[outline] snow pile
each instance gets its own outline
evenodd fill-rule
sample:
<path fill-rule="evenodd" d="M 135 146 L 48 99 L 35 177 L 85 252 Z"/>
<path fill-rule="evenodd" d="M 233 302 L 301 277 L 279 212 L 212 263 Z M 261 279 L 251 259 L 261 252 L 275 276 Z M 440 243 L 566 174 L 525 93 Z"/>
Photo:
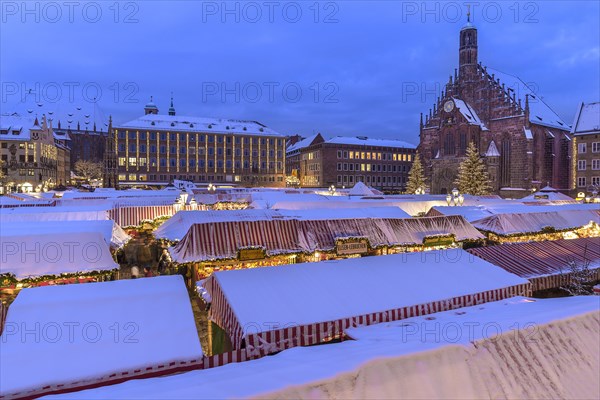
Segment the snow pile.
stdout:
<path fill-rule="evenodd" d="M 600 297 L 589 297 L 552 299 L 532 301 L 524 298 L 514 298 L 472 307 L 370 327 L 354 331 L 359 340 L 319 346 L 293 348 L 272 356 L 248 362 L 161 378 L 130 381 L 122 384 L 60 396 L 58 398 L 87 399 L 126 398 L 131 399 L 297 398 L 428 398 L 600 398 L 598 383 L 600 350 L 597 334 L 599 319 Z M 456 327 L 462 328 L 458 337 Z M 429 333 L 419 327 L 430 329 Z"/>
<path fill-rule="evenodd" d="M 10 307 L 0 345 L 0 396 L 20 391 L 60 383 L 68 384 L 75 381 L 93 379 L 116 373 L 172 362 L 202 358 L 202 353 L 187 292 L 181 276 L 170 276 L 79 285 L 50 286 L 22 290 Z"/>

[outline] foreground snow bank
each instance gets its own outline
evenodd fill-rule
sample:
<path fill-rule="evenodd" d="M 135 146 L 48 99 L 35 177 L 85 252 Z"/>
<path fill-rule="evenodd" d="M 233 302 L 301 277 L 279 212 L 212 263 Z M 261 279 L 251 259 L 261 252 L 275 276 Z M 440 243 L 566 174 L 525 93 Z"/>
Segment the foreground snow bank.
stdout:
<path fill-rule="evenodd" d="M 386 324 L 365 328 L 359 339 L 336 344 L 295 348 L 253 361 L 155 379 L 134 380 L 117 385 L 63 395 L 58 398 L 85 399 L 187 399 L 242 398 L 339 398 L 343 399 L 384 398 L 600 398 L 598 384 L 600 345 L 598 341 L 600 298 L 595 296 L 533 301 L 521 297 L 400 321 L 401 324 L 428 321 L 453 322 L 459 325 L 495 323 L 501 331 L 474 329 L 473 340 L 450 340 L 450 335 L 440 336 L 429 335 L 423 340 L 399 340 L 401 327 L 388 325 L 396 334 L 385 334 Z M 535 324 L 534 334 L 528 329 L 515 331 L 515 327 L 525 327 L 528 323 Z"/>

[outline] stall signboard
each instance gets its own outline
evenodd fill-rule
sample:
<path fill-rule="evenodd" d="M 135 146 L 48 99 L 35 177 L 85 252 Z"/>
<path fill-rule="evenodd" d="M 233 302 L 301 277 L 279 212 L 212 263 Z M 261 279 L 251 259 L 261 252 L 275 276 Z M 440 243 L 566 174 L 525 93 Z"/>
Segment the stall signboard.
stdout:
<path fill-rule="evenodd" d="M 265 257 L 265 252 L 263 248 L 244 248 L 238 250 L 238 258 L 240 261 L 259 260 L 264 259 Z"/>
<path fill-rule="evenodd" d="M 534 195 L 534 199 L 538 200 L 543 199 L 549 199 L 549 195 L 545 194 L 543 195 Z"/>
<path fill-rule="evenodd" d="M 446 235 L 442 236 L 429 236 L 424 238 L 423 241 L 423 245 L 427 247 L 443 246 L 447 246 L 451 245 L 455 243 L 455 239 L 454 235 Z"/>
<path fill-rule="evenodd" d="M 353 239 L 339 240 L 336 241 L 336 254 L 341 255 L 348 255 L 363 254 L 368 252 L 368 239 L 364 238 L 351 238 Z"/>

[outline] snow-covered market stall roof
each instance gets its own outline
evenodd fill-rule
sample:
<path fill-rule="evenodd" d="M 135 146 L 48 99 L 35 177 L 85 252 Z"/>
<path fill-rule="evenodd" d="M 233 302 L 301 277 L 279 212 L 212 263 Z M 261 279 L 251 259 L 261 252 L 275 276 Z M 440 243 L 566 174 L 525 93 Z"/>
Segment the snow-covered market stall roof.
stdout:
<path fill-rule="evenodd" d="M 111 248 L 121 248 L 129 241 L 130 237 L 118 224 L 111 220 L 95 220 L 85 221 L 79 220 L 57 221 L 33 221 L 29 220 L 23 221 L 2 221 L 0 224 L 0 237 L 18 235 L 25 236 L 33 232 L 37 235 L 47 235 L 52 236 L 56 234 L 71 233 L 97 232 L 101 233 L 106 243 L 110 244 Z"/>
<path fill-rule="evenodd" d="M 240 249 L 252 247 L 263 247 L 268 255 L 334 250 L 337 239 L 356 238 L 367 239 L 371 247 L 388 246 L 401 246 L 422 245 L 426 237 L 445 236 L 453 236 L 455 241 L 475 240 L 484 238 L 481 233 L 460 216 L 393 219 L 379 219 L 307 220 L 287 220 L 235 221 L 193 224 L 180 242 L 171 249 L 173 261 L 181 263 L 236 258 Z"/>
<path fill-rule="evenodd" d="M 558 231 L 580 228 L 591 223 L 600 223 L 600 210 L 591 210 L 571 210 L 540 212 L 526 213 L 510 213 L 498 214 L 474 221 L 473 224 L 477 229 L 503 236 L 524 233 L 534 233 L 541 232 L 549 228 Z"/>
<path fill-rule="evenodd" d="M 18 233 L 0 236 L 1 261 L 0 266 L 0 274 L 12 274 L 18 279 L 41 276 L 92 271 L 105 271 L 115 269 L 119 267 L 112 257 L 109 246 L 100 232 L 56 232 L 49 234 L 27 233 Z"/>
<path fill-rule="evenodd" d="M 215 210 L 199 211 L 179 211 L 171 218 L 162 224 L 153 234 L 158 238 L 162 238 L 174 241 L 183 238 L 191 226 L 197 223 L 211 223 L 237 221 L 282 220 L 295 220 L 356 219 L 379 218 L 406 218 L 410 217 L 407 213 L 396 207 L 379 207 L 377 208 L 359 208 L 339 209 L 334 212 L 330 209 L 310 209 L 292 210 L 254 209 L 213 211 Z"/>
<path fill-rule="evenodd" d="M 571 374 L 555 375 L 561 384 L 551 385 L 543 371 L 546 365 L 555 364 L 557 352 L 565 357 L 573 371 L 582 362 L 580 357 L 568 356 L 573 353 L 575 338 L 578 346 L 598 347 L 595 329 L 582 329 L 576 337 L 571 337 L 575 324 L 564 326 L 564 320 L 581 323 L 580 318 L 592 315 L 588 323 L 593 325 L 593 318 L 598 309 L 598 300 L 592 296 L 532 300 L 520 297 L 463 308 L 458 312 L 454 310 L 361 328 L 351 328 L 348 333 L 355 339 L 326 345 L 295 348 L 267 358 L 229 365 L 225 368 L 215 368 L 153 379 L 133 380 L 120 384 L 63 395 L 64 399 L 144 399 L 156 397 L 172 400 L 184 400 L 239 398 L 325 398 L 335 393 L 341 398 L 381 398 L 400 393 L 407 398 L 437 398 L 441 392 L 451 398 L 484 398 L 501 389 L 508 398 L 524 398 L 534 393 L 542 397 L 565 398 L 567 393 L 577 393 L 579 398 L 597 398 L 598 389 L 593 367 L 577 371 L 581 379 L 573 379 Z M 496 337 L 497 332 L 506 332 L 514 338 L 514 327 L 527 327 L 533 324 L 539 329 L 548 326 L 550 330 L 544 332 L 561 344 L 550 352 L 543 349 L 547 342 L 540 340 L 511 340 L 507 343 Z M 497 362 L 488 362 L 491 347 L 495 356 L 506 350 L 514 351 L 517 344 L 519 351 L 514 352 L 516 359 L 496 357 Z M 542 360 L 531 365 L 530 354 L 534 346 Z M 593 364 L 596 353 L 583 352 L 584 359 Z M 414 366 L 421 367 L 420 373 L 402 374 Z M 519 366 L 527 364 L 532 366 L 525 375 Z M 472 368 L 457 370 L 456 366 L 467 364 Z M 442 330 L 448 334 L 437 334 L 442 326 L 451 328 Z M 525 337 L 532 330 L 519 331 Z M 496 378 L 482 380 L 482 374 Z M 361 376 L 360 385 L 355 385 L 357 376 Z M 485 341 L 493 341 L 494 346 L 487 346 Z"/>
<path fill-rule="evenodd" d="M 111 208 L 111 204 L 106 203 L 102 204 L 79 206 L 31 207 L 3 208 L 0 217 L 0 222 L 13 221 L 58 221 L 81 220 L 105 220 L 109 219 L 108 212 Z"/>
<path fill-rule="evenodd" d="M 126 377 L 131 378 L 172 372 L 183 364 L 187 365 L 203 357 L 187 291 L 181 276 L 162 277 L 73 285 L 52 286 L 23 289 L 9 308 L 5 327 L 0 345 L 0 396 L 34 397 L 54 391 L 78 387 L 106 385 Z M 36 334 L 22 334 L 25 327 L 35 332 L 36 327 L 41 330 Z"/>
<path fill-rule="evenodd" d="M 546 204 L 539 202 L 531 202 L 523 203 L 519 201 L 505 201 L 487 204 L 463 206 L 458 207 L 454 206 L 433 206 L 427 215 L 433 216 L 446 215 L 462 215 L 470 222 L 479 220 L 493 215 L 502 214 L 517 214 L 567 211 L 584 210 L 594 211 L 599 207 L 593 204 L 577 203 L 573 204 L 569 203 L 565 204 Z"/>
<path fill-rule="evenodd" d="M 567 279 L 556 279 L 557 275 L 572 273 L 569 263 L 574 262 L 580 266 L 587 262 L 591 263 L 588 267 L 592 270 L 600 269 L 600 238 L 582 238 L 578 239 L 521 243 L 508 243 L 496 246 L 491 246 L 468 249 L 469 252 L 502 268 L 509 272 L 531 280 L 534 291 L 558 287 L 567 283 Z M 597 275 L 595 279 L 600 279 Z"/>
<path fill-rule="evenodd" d="M 459 249 L 419 253 L 409 253 L 375 257 L 369 257 L 272 267 L 216 272 L 206 281 L 205 286 L 212 298 L 211 318 L 229 334 L 234 348 L 240 348 L 243 338 L 250 352 L 266 353 L 294 346 L 315 344 L 334 337 L 348 327 L 405 318 L 414 315 L 421 315 L 446 309 L 486 302 L 527 293 L 530 287 L 528 281 Z M 459 300 L 462 296 L 474 296 Z"/>

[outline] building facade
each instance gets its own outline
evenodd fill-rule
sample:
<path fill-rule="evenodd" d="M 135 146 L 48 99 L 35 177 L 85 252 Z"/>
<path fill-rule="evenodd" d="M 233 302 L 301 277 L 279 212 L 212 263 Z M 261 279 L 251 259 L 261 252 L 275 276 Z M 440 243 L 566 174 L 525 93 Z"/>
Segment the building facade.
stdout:
<path fill-rule="evenodd" d="M 573 172 L 574 170 L 573 183 L 575 188 L 575 192 L 583 192 L 588 195 L 595 191 L 600 193 L 600 101 L 595 103 L 581 104 L 578 109 L 574 120 L 572 129 L 573 139 Z"/>
<path fill-rule="evenodd" d="M 483 66 L 478 60 L 478 30 L 469 22 L 459 33 L 459 66 L 449 78 L 447 83 L 427 115 L 421 115 L 419 149 L 423 158 L 432 193 L 447 193 L 452 190 L 460 162 L 464 159 L 468 142 L 474 142 L 486 162 L 494 191 L 498 193 L 514 196 L 526 195 L 532 190 L 548 185 L 567 192 L 572 186 L 569 172 L 571 165 L 571 140 L 570 127 L 526 84 L 517 77 Z"/>
<path fill-rule="evenodd" d="M 288 163 L 286 167 L 287 173 L 297 177 L 301 187 L 327 187 L 334 185 L 339 188 L 346 187 L 352 187 L 358 182 L 362 182 L 369 186 L 379 189 L 385 192 L 399 192 L 403 191 L 408 179 L 408 174 L 416 149 L 413 145 L 397 140 L 372 139 L 363 136 L 357 137 L 336 137 L 325 141 L 321 134 L 317 134 L 290 145 L 287 151 Z"/>
<path fill-rule="evenodd" d="M 61 184 L 67 184 L 66 178 L 69 174 L 69 148 L 55 139 L 51 126 L 47 122 L 46 117 L 42 116 L 41 121 L 37 118 L 23 117 L 16 114 L 6 115 L 0 115 L 0 155 L 2 162 L 2 192 L 27 192 L 47 190 Z"/>
<path fill-rule="evenodd" d="M 156 106 L 152 101 L 146 105 L 144 116 L 119 126 L 113 126 L 110 120 L 105 156 L 105 170 L 104 183 L 105 187 L 144 185 L 153 185 L 160 186 L 168 184 L 176 179 L 202 183 L 212 183 L 233 184 L 243 186 L 267 186 L 280 187 L 285 185 L 285 136 L 255 121 L 217 119 L 181 116 L 176 115 L 172 102 L 168 115 L 160 115 Z"/>
<path fill-rule="evenodd" d="M 51 125 L 55 136 L 62 144 L 70 149 L 70 169 L 74 171 L 75 163 L 79 160 L 83 160 L 102 163 L 108 130 L 108 121 L 98 102 L 93 99 L 69 98 L 62 101 L 48 101 L 39 93 L 28 93 L 15 104 L 4 106 L 12 113 L 33 118 L 37 115 L 46 115 L 47 123 Z"/>

